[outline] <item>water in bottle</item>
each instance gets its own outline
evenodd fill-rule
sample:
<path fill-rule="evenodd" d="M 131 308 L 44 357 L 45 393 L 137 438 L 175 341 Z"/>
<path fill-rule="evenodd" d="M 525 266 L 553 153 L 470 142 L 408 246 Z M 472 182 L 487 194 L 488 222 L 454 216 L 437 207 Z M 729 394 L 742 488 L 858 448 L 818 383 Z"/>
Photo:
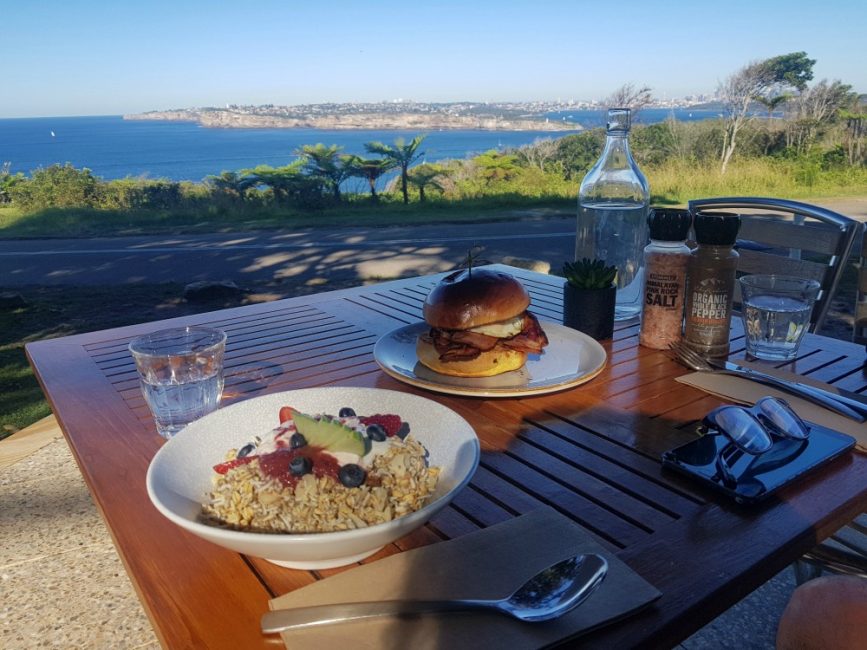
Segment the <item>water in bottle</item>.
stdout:
<path fill-rule="evenodd" d="M 641 294 L 643 282 L 643 251 L 648 239 L 646 222 L 650 195 L 647 181 L 635 162 L 629 148 L 630 110 L 625 108 L 609 109 L 605 147 L 599 159 L 583 180 L 579 191 L 576 242 L 576 258 L 600 259 L 618 268 L 615 320 L 624 320 L 639 316 L 642 307 Z"/>

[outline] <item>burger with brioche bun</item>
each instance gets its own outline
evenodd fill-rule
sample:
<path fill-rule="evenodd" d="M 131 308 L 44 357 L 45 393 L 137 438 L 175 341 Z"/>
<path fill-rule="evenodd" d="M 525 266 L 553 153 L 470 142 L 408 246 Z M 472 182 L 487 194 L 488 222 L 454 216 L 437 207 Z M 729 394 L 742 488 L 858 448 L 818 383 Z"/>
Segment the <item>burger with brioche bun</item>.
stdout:
<path fill-rule="evenodd" d="M 523 367 L 529 353 L 541 353 L 548 340 L 536 317 L 526 310 L 530 303 L 529 294 L 520 282 L 508 274 L 484 269 L 471 268 L 460 270 L 445 277 L 430 293 L 424 302 L 423 313 L 430 330 L 419 337 L 417 344 L 417 357 L 422 364 L 441 374 L 463 377 L 484 377 L 497 375 Z"/>

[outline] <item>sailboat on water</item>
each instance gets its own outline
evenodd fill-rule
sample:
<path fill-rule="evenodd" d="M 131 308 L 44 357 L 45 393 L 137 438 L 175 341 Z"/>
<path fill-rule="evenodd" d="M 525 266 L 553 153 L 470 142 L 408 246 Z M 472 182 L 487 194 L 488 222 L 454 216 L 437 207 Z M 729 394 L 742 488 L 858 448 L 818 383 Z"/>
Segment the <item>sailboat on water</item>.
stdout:
<path fill-rule="evenodd" d="M 55 133 L 52 129 L 50 132 L 51 137 L 54 138 L 56 137 Z"/>

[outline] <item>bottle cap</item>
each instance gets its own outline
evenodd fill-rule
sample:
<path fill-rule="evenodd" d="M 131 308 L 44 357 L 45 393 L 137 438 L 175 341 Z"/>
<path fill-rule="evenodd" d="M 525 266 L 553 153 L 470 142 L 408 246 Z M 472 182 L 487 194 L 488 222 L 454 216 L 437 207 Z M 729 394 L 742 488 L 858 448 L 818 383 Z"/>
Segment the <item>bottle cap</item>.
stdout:
<path fill-rule="evenodd" d="M 609 108 L 607 114 L 607 132 L 629 132 L 630 128 L 630 116 L 631 110 L 628 108 Z"/>
<path fill-rule="evenodd" d="M 735 244 L 740 226 L 740 216 L 734 213 L 718 212 L 698 212 L 694 215 L 694 227 L 697 243 L 705 245 L 730 246 Z"/>
<path fill-rule="evenodd" d="M 663 241 L 685 241 L 688 236 L 689 229 L 692 223 L 692 217 L 688 210 L 682 209 L 660 208 L 653 207 L 650 211 L 647 220 L 651 240 Z"/>

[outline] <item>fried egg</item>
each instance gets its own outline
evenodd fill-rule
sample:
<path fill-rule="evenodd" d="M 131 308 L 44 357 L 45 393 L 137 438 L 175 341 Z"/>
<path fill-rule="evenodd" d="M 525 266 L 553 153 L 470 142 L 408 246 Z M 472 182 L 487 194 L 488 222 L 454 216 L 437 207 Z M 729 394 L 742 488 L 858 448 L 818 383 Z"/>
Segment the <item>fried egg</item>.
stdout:
<path fill-rule="evenodd" d="M 523 328 L 524 316 L 522 314 L 512 318 L 469 329 L 469 331 L 499 338 L 508 338 L 516 335 L 521 332 Z"/>

